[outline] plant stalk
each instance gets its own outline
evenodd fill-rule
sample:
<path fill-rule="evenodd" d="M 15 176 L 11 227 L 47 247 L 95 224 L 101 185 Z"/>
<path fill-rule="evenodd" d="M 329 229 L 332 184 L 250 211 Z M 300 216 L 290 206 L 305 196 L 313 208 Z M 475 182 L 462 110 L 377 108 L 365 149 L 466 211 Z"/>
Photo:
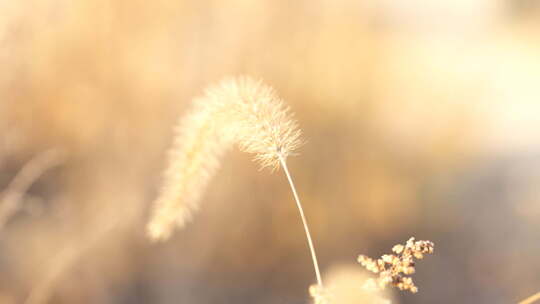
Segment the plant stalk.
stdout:
<path fill-rule="evenodd" d="M 537 301 L 538 300 L 540 300 L 540 292 L 537 293 L 519 302 L 518 304 L 530 304 Z"/>
<path fill-rule="evenodd" d="M 304 214 L 303 209 L 291 176 L 287 167 L 285 159 L 280 155 L 279 159 L 284 171 L 286 175 L 295 199 L 303 224 L 307 239 L 315 271 L 318 285 L 323 287 L 323 285 L 321 277 L 317 259 L 313 243 L 306 219 Z"/>

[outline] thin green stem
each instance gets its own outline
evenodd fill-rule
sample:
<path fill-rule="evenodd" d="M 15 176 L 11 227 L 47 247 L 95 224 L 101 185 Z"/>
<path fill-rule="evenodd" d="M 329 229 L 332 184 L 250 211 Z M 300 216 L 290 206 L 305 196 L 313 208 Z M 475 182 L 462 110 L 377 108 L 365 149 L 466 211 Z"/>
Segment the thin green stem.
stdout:
<path fill-rule="evenodd" d="M 303 210 L 302 206 L 295 187 L 284 158 L 280 156 L 280 162 L 286 175 L 292 191 L 299 211 L 303 224 L 305 231 L 308 243 L 312 258 L 315 271 L 318 285 L 323 287 L 323 285 L 320 273 L 317 259 L 313 243 L 307 223 Z"/>

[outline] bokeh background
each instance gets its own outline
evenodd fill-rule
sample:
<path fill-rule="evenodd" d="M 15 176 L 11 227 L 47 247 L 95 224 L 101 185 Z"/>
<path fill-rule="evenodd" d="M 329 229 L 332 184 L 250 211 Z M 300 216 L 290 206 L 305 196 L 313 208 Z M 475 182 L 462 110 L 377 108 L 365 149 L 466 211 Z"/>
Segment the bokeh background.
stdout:
<path fill-rule="evenodd" d="M 304 204 L 324 273 L 346 273 L 348 285 L 360 287 L 358 253 L 377 257 L 411 236 L 436 242 L 436 253 L 419 262 L 414 278 L 421 291 L 417 294 L 394 292 L 394 303 L 514 303 L 540 289 L 540 2 L 532 0 L 346 0 L 250 1 L 0 0 L 0 189 L 4 189 L 0 209 L 0 303 L 225 303 L 300 304 L 309 302 L 307 288 L 315 279 L 300 219 L 283 173 L 260 171 L 249 155 L 231 151 L 203 198 L 202 207 L 192 224 L 165 243 L 153 244 L 145 237 L 144 226 L 159 186 L 175 122 L 204 87 L 228 75 L 250 74 L 272 85 L 294 110 L 308 142 L 289 163 Z"/>

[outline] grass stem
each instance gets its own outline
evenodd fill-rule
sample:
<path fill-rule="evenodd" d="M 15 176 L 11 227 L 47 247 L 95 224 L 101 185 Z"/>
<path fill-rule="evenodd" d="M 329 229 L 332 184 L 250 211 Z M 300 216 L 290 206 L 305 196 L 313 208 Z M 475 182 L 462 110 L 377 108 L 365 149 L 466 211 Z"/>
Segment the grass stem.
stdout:
<path fill-rule="evenodd" d="M 530 304 L 537 301 L 538 300 L 540 300 L 540 292 L 537 293 L 519 302 L 518 304 Z"/>
<path fill-rule="evenodd" d="M 302 220 L 306 235 L 313 262 L 314 267 L 317 279 L 317 282 L 319 286 L 323 287 L 322 279 L 321 277 L 317 259 L 313 243 L 306 219 L 304 214 L 303 209 L 291 176 L 287 166 L 284 158 L 280 156 L 280 162 L 286 175 L 292 191 L 300 214 Z"/>

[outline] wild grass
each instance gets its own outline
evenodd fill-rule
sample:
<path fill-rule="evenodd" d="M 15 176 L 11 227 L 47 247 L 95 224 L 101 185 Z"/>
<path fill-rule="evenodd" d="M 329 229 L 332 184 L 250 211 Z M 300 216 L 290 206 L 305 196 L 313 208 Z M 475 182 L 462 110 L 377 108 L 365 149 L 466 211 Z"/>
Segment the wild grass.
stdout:
<path fill-rule="evenodd" d="M 289 109 L 270 87 L 259 81 L 246 77 L 226 79 L 206 90 L 204 96 L 195 99 L 192 111 L 181 118 L 177 126 L 173 144 L 169 152 L 169 161 L 164 174 L 162 190 L 154 203 L 153 215 L 148 224 L 147 229 L 149 236 L 155 240 L 167 240 L 172 234 L 174 229 L 183 227 L 192 217 L 193 213 L 199 208 L 199 202 L 207 185 L 219 167 L 221 156 L 236 143 L 242 151 L 255 154 L 255 159 L 260 163 L 262 168 L 269 167 L 272 171 L 286 163 L 287 157 L 295 151 L 302 143 L 300 138 L 301 132 Z"/>
<path fill-rule="evenodd" d="M 148 225 L 148 235 L 155 240 L 169 239 L 175 228 L 183 227 L 198 207 L 203 191 L 219 165 L 219 160 L 224 151 L 236 143 L 242 151 L 255 154 L 255 160 L 261 164 L 261 168 L 269 168 L 273 171 L 282 167 L 289 183 L 305 230 L 318 285 L 323 286 L 315 250 L 304 212 L 292 178 L 287 166 L 287 157 L 302 145 L 301 132 L 289 109 L 277 95 L 272 88 L 249 77 L 241 77 L 227 79 L 218 84 L 207 89 L 204 96 L 196 99 L 194 110 L 180 120 L 172 148 L 169 153 L 169 164 L 165 172 L 164 185 L 159 196 L 154 204 L 154 213 Z"/>
<path fill-rule="evenodd" d="M 249 77 L 227 78 L 206 90 L 204 95 L 195 99 L 193 109 L 179 120 L 169 156 L 168 164 L 164 174 L 162 189 L 153 205 L 153 214 L 147 226 L 147 233 L 152 240 L 167 240 L 178 229 L 184 227 L 198 208 L 206 187 L 219 167 L 221 156 L 235 144 L 244 152 L 255 154 L 255 160 L 259 162 L 262 168 L 269 168 L 272 172 L 282 167 L 288 181 L 303 224 L 315 272 L 317 284 L 310 287 L 309 291 L 316 304 L 332 303 L 332 291 L 324 287 L 313 242 L 302 204 L 287 165 L 287 157 L 292 154 L 302 145 L 301 132 L 290 110 L 270 87 Z M 403 245 L 397 245 L 392 249 L 396 255 L 385 255 L 376 261 L 361 255 L 358 261 L 369 270 L 379 274 L 379 278 L 366 280 L 362 288 L 369 292 L 379 292 L 389 283 L 403 290 L 409 290 L 414 293 L 419 290 L 408 275 L 415 271 L 413 258 L 421 259 L 424 253 L 433 253 L 433 243 L 426 241 L 416 241 L 412 238 Z"/>

